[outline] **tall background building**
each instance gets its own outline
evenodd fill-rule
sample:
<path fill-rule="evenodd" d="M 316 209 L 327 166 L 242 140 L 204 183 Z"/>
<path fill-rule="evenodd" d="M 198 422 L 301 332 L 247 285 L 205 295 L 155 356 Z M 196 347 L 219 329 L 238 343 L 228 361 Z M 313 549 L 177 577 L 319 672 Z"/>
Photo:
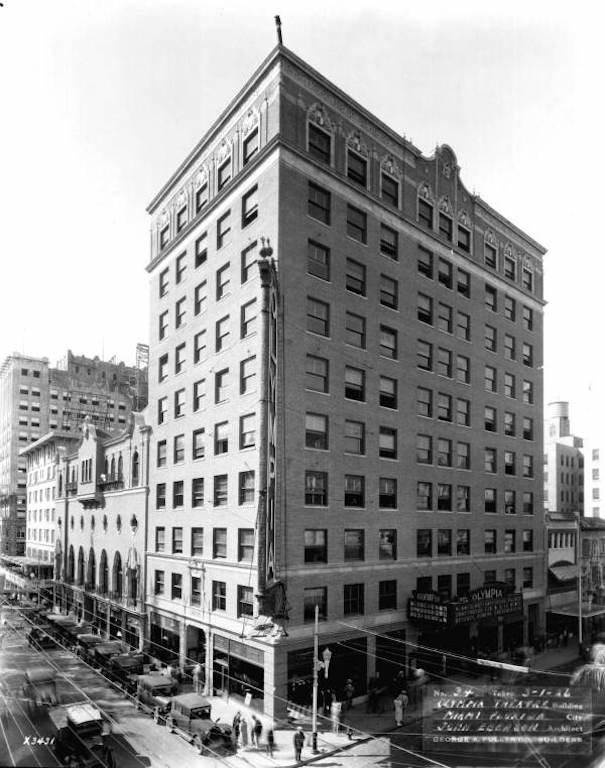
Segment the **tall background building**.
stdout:
<path fill-rule="evenodd" d="M 544 425 L 544 503 L 546 511 L 566 516 L 584 516 L 584 458 L 583 439 L 572 434 L 570 430 L 569 403 L 565 401 L 548 403 Z"/>
<path fill-rule="evenodd" d="M 455 153 L 444 144 L 429 158 L 289 51 L 280 46 L 271 53 L 151 202 L 150 414 L 153 425 L 148 585 L 151 638 L 168 637 L 175 656 L 204 658 L 208 685 L 240 695 L 250 691 L 253 703 L 274 716 L 284 712 L 286 699 L 308 703 L 311 690 L 313 626 L 316 605 L 321 619 L 320 652 L 330 671 L 321 682 L 339 690 L 352 675 L 357 693 L 364 693 L 369 676 L 416 663 L 404 642 L 492 653 L 530 641 L 544 624 L 544 563 L 542 367 L 542 246 L 464 187 Z"/>
<path fill-rule="evenodd" d="M 109 431 L 123 430 L 130 411 L 145 407 L 147 399 L 147 370 L 145 360 L 145 346 L 140 344 L 141 350 L 137 350 L 138 366 L 129 367 L 122 363 L 73 355 L 71 351 L 54 367 L 49 366 L 48 358 L 33 358 L 16 353 L 6 358 L 0 369 L 0 554 L 19 556 L 25 555 L 26 537 L 26 457 L 19 455 L 20 450 L 50 431 L 72 432 L 76 434 L 83 419 L 88 415 L 93 423 Z"/>

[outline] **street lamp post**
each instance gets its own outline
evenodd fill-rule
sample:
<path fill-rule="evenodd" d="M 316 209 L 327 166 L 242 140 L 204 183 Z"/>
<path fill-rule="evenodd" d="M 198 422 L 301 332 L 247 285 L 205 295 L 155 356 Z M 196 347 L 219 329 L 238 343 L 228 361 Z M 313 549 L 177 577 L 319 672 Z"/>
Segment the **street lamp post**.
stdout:
<path fill-rule="evenodd" d="M 313 693 L 312 716 L 312 750 L 313 754 L 318 754 L 317 741 L 317 710 L 318 688 L 318 669 L 319 665 L 318 654 L 318 630 L 319 606 L 315 604 L 314 638 L 313 661 Z"/>

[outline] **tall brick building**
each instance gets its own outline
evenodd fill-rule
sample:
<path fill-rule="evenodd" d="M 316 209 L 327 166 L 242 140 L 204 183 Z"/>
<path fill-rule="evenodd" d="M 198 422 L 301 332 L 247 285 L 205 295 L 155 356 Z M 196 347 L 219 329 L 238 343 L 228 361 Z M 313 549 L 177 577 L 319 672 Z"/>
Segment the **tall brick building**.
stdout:
<path fill-rule="evenodd" d="M 465 188 L 454 151 L 445 144 L 428 157 L 281 45 L 266 59 L 151 202 L 150 414 L 153 427 L 147 587 L 152 641 L 167 643 L 175 655 L 204 659 L 209 686 L 253 693 L 253 703 L 273 714 L 283 713 L 285 700 L 309 701 L 314 608 L 320 606 L 320 654 L 329 648 L 329 684 L 338 690 L 351 675 L 360 694 L 376 670 L 387 676 L 399 665 L 415 663 L 404 641 L 492 653 L 530 640 L 543 624 L 545 584 L 542 494 L 542 246 Z"/>

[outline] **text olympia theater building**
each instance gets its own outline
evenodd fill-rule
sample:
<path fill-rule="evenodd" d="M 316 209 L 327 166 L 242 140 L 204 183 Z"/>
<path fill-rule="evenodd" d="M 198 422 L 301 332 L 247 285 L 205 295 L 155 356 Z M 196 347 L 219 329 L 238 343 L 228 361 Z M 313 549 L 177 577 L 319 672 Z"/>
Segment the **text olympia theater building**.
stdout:
<path fill-rule="evenodd" d="M 284 47 L 275 48 L 152 201 L 150 360 L 152 448 L 148 589 L 151 639 L 162 638 L 179 657 L 204 658 L 209 686 L 253 693 L 253 702 L 268 713 L 282 714 L 286 698 L 303 704 L 311 699 L 313 607 L 321 609 L 320 654 L 330 646 L 329 683 L 338 693 L 351 675 L 359 695 L 377 669 L 385 676 L 406 661 L 404 639 L 488 652 L 530 640 L 543 622 L 544 560 L 542 493 L 542 257 L 546 250 L 463 186 L 454 152 L 444 144 L 428 158 Z M 473 594 L 473 611 L 458 605 L 486 584 L 491 588 Z M 417 594 L 408 620 L 408 600 Z"/>

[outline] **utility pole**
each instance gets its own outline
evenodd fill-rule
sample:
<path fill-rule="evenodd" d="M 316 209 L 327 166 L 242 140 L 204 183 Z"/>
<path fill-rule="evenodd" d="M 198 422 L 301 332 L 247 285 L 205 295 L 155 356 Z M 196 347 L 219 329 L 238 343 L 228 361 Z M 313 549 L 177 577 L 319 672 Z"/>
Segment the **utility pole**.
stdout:
<path fill-rule="evenodd" d="M 313 664 L 313 692 L 312 715 L 312 750 L 313 754 L 318 754 L 317 741 L 317 716 L 318 682 L 318 635 L 319 613 L 319 607 L 316 603 L 315 608 L 314 635 Z"/>

